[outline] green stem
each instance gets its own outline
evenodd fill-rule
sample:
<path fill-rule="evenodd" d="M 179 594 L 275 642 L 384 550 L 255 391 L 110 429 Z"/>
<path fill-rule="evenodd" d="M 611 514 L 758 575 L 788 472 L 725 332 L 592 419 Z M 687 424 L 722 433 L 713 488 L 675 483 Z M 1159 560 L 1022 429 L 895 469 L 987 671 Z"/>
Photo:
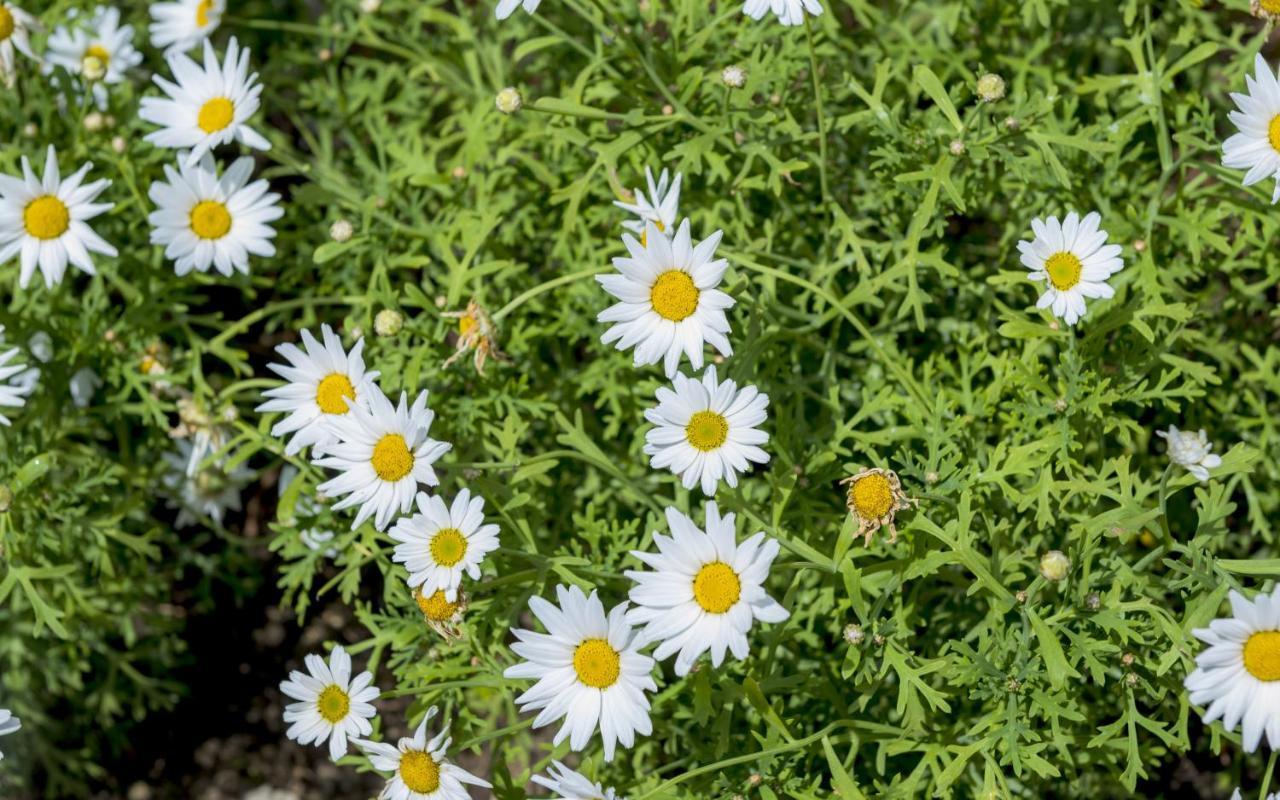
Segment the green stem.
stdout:
<path fill-rule="evenodd" d="M 827 169 L 827 132 L 816 51 L 812 26 L 812 17 L 805 14 L 805 26 L 810 62 L 810 70 L 814 94 L 819 136 L 819 176 L 823 207 L 834 216 L 829 191 Z M 830 228 L 823 226 L 824 252 L 829 236 Z"/>
<path fill-rule="evenodd" d="M 1267 797 L 1277 759 L 1280 753 L 1274 750 L 1270 754 L 1264 774 L 1259 795 L 1259 800 L 1263 800 Z"/>
<path fill-rule="evenodd" d="M 1163 536 L 1167 548 L 1171 551 L 1175 548 L 1175 542 L 1172 536 L 1167 517 L 1167 486 L 1173 467 L 1172 463 L 1166 467 L 1162 476 L 1158 492 L 1159 500 L 1159 513 Z"/>
<path fill-rule="evenodd" d="M 595 274 L 600 271 L 600 267 L 591 267 L 586 269 L 560 276 L 538 285 L 524 292 L 513 299 L 490 317 L 495 324 L 512 311 L 529 300 L 554 288 Z"/>

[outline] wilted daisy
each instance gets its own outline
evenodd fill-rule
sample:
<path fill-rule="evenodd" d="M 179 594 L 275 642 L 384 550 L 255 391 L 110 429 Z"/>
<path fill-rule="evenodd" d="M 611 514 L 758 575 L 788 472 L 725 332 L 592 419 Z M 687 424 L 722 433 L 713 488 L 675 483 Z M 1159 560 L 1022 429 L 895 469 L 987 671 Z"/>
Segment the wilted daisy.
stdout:
<path fill-rule="evenodd" d="M 430 439 L 428 433 L 435 413 L 427 407 L 427 391 L 421 392 L 410 408 L 406 392 L 402 394 L 397 408 L 376 387 L 367 393 L 367 403 L 351 405 L 348 415 L 333 418 L 332 426 L 337 440 L 324 448 L 325 456 L 314 461 L 317 465 L 337 470 L 341 474 L 316 488 L 330 497 L 345 496 L 332 507 L 337 510 L 359 505 L 352 529 L 372 517 L 378 530 L 385 530 L 395 516 L 409 511 L 419 485 L 436 486 L 438 479 L 431 465 L 451 448 L 450 444 Z"/>
<path fill-rule="evenodd" d="M 708 366 L 700 381 L 677 373 L 672 388 L 661 387 L 657 391 L 658 406 L 645 411 L 645 418 L 656 426 L 647 432 L 644 452 L 650 456 L 650 465 L 656 469 L 665 468 L 680 476 L 684 487 L 689 490 L 700 483 L 704 495 L 713 496 L 721 479 L 731 487 L 737 487 L 737 473 L 749 470 L 751 462 L 765 464 L 771 457 L 759 446 L 768 442 L 769 434 L 757 428 L 767 418 L 768 395 L 759 392 L 755 386 L 746 386 L 739 390 L 733 380 L 718 382 L 715 366 Z"/>
<path fill-rule="evenodd" d="M 895 522 L 896 513 L 918 504 L 918 500 L 908 497 L 902 488 L 899 478 L 893 470 L 880 468 L 868 468 L 842 480 L 840 484 L 848 484 L 846 503 L 850 511 L 858 519 L 859 527 L 855 535 L 864 536 L 864 545 L 869 545 L 874 534 L 882 527 L 888 525 L 890 532 L 889 542 L 894 543 L 898 537 Z"/>
<path fill-rule="evenodd" d="M 19 353 L 19 348 L 13 347 L 0 353 L 0 409 L 9 408 L 20 408 L 25 405 L 27 393 L 22 385 L 16 382 L 17 377 L 27 369 L 26 365 L 21 363 L 11 365 L 10 361 Z M 7 426 L 11 424 L 10 419 L 0 410 L 0 424 Z M 0 335 L 4 329 L 0 324 Z"/>
<path fill-rule="evenodd" d="M 650 168 L 646 167 L 645 172 L 648 189 L 648 194 L 639 188 L 632 190 L 635 202 L 614 201 L 615 205 L 635 215 L 638 219 L 625 221 L 622 227 L 647 241 L 646 225 L 651 222 L 663 233 L 669 236 L 674 231 L 679 208 L 679 201 L 682 179 L 682 173 L 676 173 L 673 182 L 667 170 L 663 169 L 656 184 Z"/>
<path fill-rule="evenodd" d="M 362 404 L 368 395 L 379 392 L 374 382 L 380 373 L 366 370 L 362 354 L 364 339 L 358 339 L 349 352 L 344 349 L 340 339 L 327 324 L 321 327 L 323 345 L 307 330 L 301 332 L 305 351 L 292 343 L 277 345 L 276 350 L 289 364 L 270 364 L 269 368 L 289 383 L 263 393 L 268 400 L 257 407 L 258 413 L 283 412 L 289 414 L 271 428 L 272 436 L 293 435 L 286 445 L 285 454 L 292 455 L 311 445 L 322 445 L 333 441 L 336 434 L 328 421 L 348 415 L 349 405 Z"/>
<path fill-rule="evenodd" d="M 627 614 L 628 623 L 642 627 L 638 637 L 642 642 L 660 642 L 653 655 L 658 661 L 678 653 L 674 669 L 680 677 L 688 674 L 695 660 L 710 649 L 713 667 L 720 667 L 727 651 L 740 660 L 747 658 L 749 650 L 747 635 L 756 620 L 777 624 L 790 615 L 764 591 L 763 585 L 779 549 L 778 542 L 759 532 L 737 544 L 734 513 L 721 516 L 714 500 L 705 505 L 706 531 L 699 529 L 691 519 L 672 506 L 665 510 L 671 536 L 652 533 L 659 554 L 635 551 L 631 554 L 652 568 L 652 572 L 628 570 L 624 574 L 636 583 L 628 595 L 635 606 Z"/>
<path fill-rule="evenodd" d="M 308 673 L 294 670 L 280 686 L 281 693 L 299 702 L 288 704 L 282 718 L 291 725 L 285 734 L 302 745 L 322 745 L 327 739 L 331 759 L 336 760 L 347 753 L 349 739 L 368 735 L 373 731 L 369 720 L 377 713 L 371 702 L 381 694 L 376 686 L 372 686 L 373 676 L 368 670 L 351 678 L 352 666 L 351 658 L 342 646 L 335 644 L 327 664 L 322 657 L 311 653 L 304 658 Z"/>
<path fill-rule="evenodd" d="M 442 589 L 429 595 L 424 594 L 421 585 L 413 590 L 413 598 L 428 626 L 447 641 L 461 638 L 462 632 L 460 624 L 467 608 L 466 593 L 459 589 L 454 600 L 449 600 Z"/>
<path fill-rule="evenodd" d="M 117 250 L 96 234 L 86 222 L 111 208 L 114 204 L 93 202 L 112 182 L 104 179 L 85 184 L 84 179 L 93 165 L 88 162 L 65 180 L 61 179 L 55 148 L 49 145 L 42 179 L 36 177 L 27 158 L 22 158 L 23 178 L 0 175 L 0 264 L 20 255 L 19 287 L 26 289 L 38 266 L 47 287 L 51 288 L 63 279 L 68 262 L 87 274 L 96 274 L 90 252 L 113 256 L 117 256 Z"/>
<path fill-rule="evenodd" d="M 1185 468 L 1200 481 L 1206 481 L 1210 478 L 1209 470 L 1221 466 L 1222 460 L 1219 455 L 1211 453 L 1213 446 L 1208 440 L 1206 431 L 1202 429 L 1197 432 L 1181 431 L 1175 426 L 1171 425 L 1167 431 L 1157 431 L 1156 435 L 1168 441 L 1168 456 L 1173 463 Z"/>
<path fill-rule="evenodd" d="M 21 727 L 19 719 L 13 716 L 11 712 L 7 709 L 0 709 L 0 736 L 8 735 L 18 731 Z M 0 751 L 0 760 L 3 760 L 3 753 Z"/>
<path fill-rule="evenodd" d="M 470 796 L 463 783 L 490 789 L 491 784 L 450 762 L 446 755 L 452 739 L 448 737 L 449 723 L 445 723 L 438 734 L 428 740 L 426 733 L 427 724 L 437 715 L 437 709 L 431 706 L 412 737 L 401 738 L 397 746 L 360 739 L 355 741 L 369 757 L 374 769 L 394 773 L 378 797 L 388 800 L 469 800 Z"/>
<path fill-rule="evenodd" d="M 161 478 L 162 484 L 166 489 L 168 506 L 179 510 L 175 523 L 177 527 L 190 527 L 206 519 L 221 525 L 227 512 L 241 510 L 241 492 L 253 476 L 253 472 L 242 464 L 228 468 L 223 460 L 210 465 L 202 465 L 195 446 L 187 438 L 175 441 L 176 451 L 165 452 L 163 459 L 166 469 Z"/>
<path fill-rule="evenodd" d="M 1241 724 L 1245 752 L 1254 752 L 1265 732 L 1269 746 L 1274 750 L 1280 749 L 1280 696 L 1277 692 L 1280 679 L 1280 586 L 1269 595 L 1259 593 L 1252 602 L 1234 590 L 1228 593 L 1233 617 L 1215 619 L 1205 628 L 1192 630 L 1193 635 L 1210 646 L 1196 657 L 1197 668 L 1184 680 L 1192 704 L 1208 705 L 1202 719 L 1207 724 L 1220 719 L 1226 731 L 1233 731 Z"/>
<path fill-rule="evenodd" d="M 489 357 L 502 362 L 511 360 L 498 348 L 496 327 L 487 313 L 475 300 L 471 300 L 464 311 L 445 312 L 441 316 L 457 319 L 457 339 L 454 353 L 442 364 L 446 368 L 468 352 L 473 352 L 473 363 L 477 373 L 483 375 L 484 364 Z"/>
<path fill-rule="evenodd" d="M 1223 144 L 1223 165 L 1230 168 L 1247 170 L 1243 179 L 1243 186 L 1250 186 L 1267 179 L 1275 179 L 1271 203 L 1280 202 L 1280 82 L 1260 53 L 1255 56 L 1255 75 L 1246 77 L 1247 94 L 1234 93 L 1230 95 L 1238 108 L 1227 115 L 1239 132 L 1229 137 Z"/>
<path fill-rule="evenodd" d="M 1099 230 L 1100 214 L 1091 211 L 1082 220 L 1076 212 L 1070 212 L 1062 223 L 1053 215 L 1044 220 L 1033 219 L 1031 224 L 1035 237 L 1031 242 L 1019 241 L 1017 246 L 1024 266 L 1031 271 L 1028 277 L 1033 281 L 1047 281 L 1046 289 L 1037 303 L 1038 309 L 1050 308 L 1055 316 L 1063 318 L 1068 325 L 1074 325 L 1086 312 L 1085 298 L 1111 298 L 1115 292 L 1105 281 L 1123 268 L 1120 245 L 1107 245 L 1107 231 Z"/>
<path fill-rule="evenodd" d="M 197 164 L 205 153 L 218 146 L 237 140 L 254 149 L 269 150 L 270 143 L 246 123 L 257 110 L 262 87 L 257 81 L 257 73 L 249 74 L 250 50 L 240 48 L 234 36 L 229 42 L 225 58 L 220 65 L 211 41 L 204 40 L 204 68 L 183 53 L 172 53 L 167 59 L 177 84 L 156 75 L 153 79 L 169 98 L 146 97 L 140 102 L 139 117 L 163 127 L 144 138 L 160 147 L 191 150 L 184 160 L 187 165 Z"/>
<path fill-rule="evenodd" d="M 771 11 L 775 14 L 781 24 L 785 26 L 798 26 L 804 24 L 805 12 L 817 17 L 823 13 L 823 8 L 818 0 L 746 0 L 743 7 L 743 12 L 752 19 L 759 20 Z"/>
<path fill-rule="evenodd" d="M 164 48 L 169 52 L 186 52 L 202 42 L 219 26 L 226 4 L 226 0 L 176 0 L 176 2 L 154 2 L 149 9 L 152 20 L 149 29 L 152 46 Z"/>
<path fill-rule="evenodd" d="M 10 3 L 0 0 L 0 83 L 9 86 L 13 85 L 16 72 L 16 51 L 36 61 L 41 60 L 30 48 L 30 31 L 38 29 L 38 23 L 30 14 Z"/>
<path fill-rule="evenodd" d="M 499 0 L 498 4 L 495 10 L 495 15 L 497 19 L 502 20 L 506 19 L 514 12 L 517 7 L 522 7 L 527 13 L 531 14 L 535 13 L 542 0 Z"/>
<path fill-rule="evenodd" d="M 534 729 L 564 718 L 564 723 L 553 739 L 557 746 L 568 737 L 572 750 L 581 751 L 599 728 L 606 762 L 612 760 L 618 742 L 629 749 L 634 743 L 635 734 L 648 735 L 653 731 L 649 715 L 650 702 L 643 692 L 656 692 L 656 684 L 651 676 L 654 660 L 641 654 L 630 624 L 626 621 L 627 603 L 616 605 L 607 616 L 595 591 L 588 598 L 578 587 L 557 586 L 559 607 L 539 597 L 530 598 L 530 609 L 547 630 L 546 634 L 516 628 L 512 631 L 518 640 L 511 649 L 526 661 L 505 669 L 505 678 L 536 679 L 537 683 L 516 699 L 522 711 L 541 710 L 533 722 Z"/>
<path fill-rule="evenodd" d="M 626 800 L 617 796 L 613 788 L 603 788 L 600 783 L 593 783 L 583 775 L 567 767 L 559 761 L 553 761 L 547 777 L 536 775 L 532 777 L 532 781 L 555 793 L 549 800 Z"/>
<path fill-rule="evenodd" d="M 249 183 L 254 167 L 253 158 L 238 158 L 220 178 L 212 154 L 206 153 L 196 165 L 185 164 L 180 154 L 178 170 L 165 164 L 166 182 L 153 182 L 148 195 L 158 208 L 147 217 L 152 226 L 151 243 L 165 246 L 165 257 L 174 261 L 176 274 L 183 277 L 194 269 L 206 273 L 212 266 L 225 276 L 231 276 L 235 270 L 247 275 L 250 255 L 269 258 L 277 253 L 272 241 L 277 233 L 269 224 L 283 216 L 279 194 L 269 192 L 269 184 L 264 179 Z"/>
<path fill-rule="evenodd" d="M 464 573 L 474 579 L 480 578 L 480 566 L 486 555 L 498 548 L 498 525 L 484 523 L 484 498 L 471 496 L 469 490 L 463 489 L 449 506 L 438 496 L 429 496 L 421 491 L 417 495 L 418 514 L 400 519 L 388 534 L 399 543 L 394 550 L 393 561 L 404 564 L 409 571 L 408 586 L 418 588 L 429 596 L 442 589 L 448 601 L 454 601 Z"/>
<path fill-rule="evenodd" d="M 600 338 L 605 345 L 616 341 L 616 349 L 634 348 L 633 359 L 637 366 L 663 361 L 667 377 L 674 377 L 683 353 L 696 371 L 704 365 L 704 344 L 709 343 L 725 357 L 733 353 L 726 334 L 731 330 L 724 311 L 736 302 L 717 288 L 729 263 L 713 256 L 723 234 L 719 230 L 696 245 L 691 240 L 689 220 L 683 221 L 673 239 L 660 235 L 651 221 L 644 246 L 627 233 L 622 238 L 631 256 L 612 259 L 619 274 L 596 275 L 599 284 L 620 301 L 597 315 L 600 322 L 614 323 Z"/>
<path fill-rule="evenodd" d="M 50 36 L 47 43 L 46 71 L 51 71 L 53 67 L 62 67 L 90 87 L 98 108 L 105 109 L 108 101 L 107 85 L 123 82 L 126 71 L 141 63 L 142 55 L 133 46 L 134 28 L 130 25 L 120 25 L 120 12 L 117 8 L 100 6 L 95 8 L 88 20 L 82 24 L 74 11 L 68 14 L 72 21 L 68 26 L 60 26 Z"/>

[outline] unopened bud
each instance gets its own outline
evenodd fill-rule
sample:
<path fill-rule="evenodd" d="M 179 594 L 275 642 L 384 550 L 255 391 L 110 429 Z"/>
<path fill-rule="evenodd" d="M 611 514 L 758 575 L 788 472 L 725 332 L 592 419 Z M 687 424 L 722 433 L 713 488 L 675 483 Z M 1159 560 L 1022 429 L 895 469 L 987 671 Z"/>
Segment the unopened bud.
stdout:
<path fill-rule="evenodd" d="M 1045 553 L 1040 559 L 1040 573 L 1047 580 L 1054 582 L 1062 581 L 1068 575 L 1071 565 L 1069 557 L 1059 550 L 1052 550 Z"/>
<path fill-rule="evenodd" d="M 376 316 L 374 323 L 374 328 L 377 335 L 384 337 L 389 337 L 394 336 L 399 333 L 403 326 L 403 315 L 399 312 L 393 309 L 382 309 Z"/>
<path fill-rule="evenodd" d="M 515 87 L 507 87 L 498 92 L 495 99 L 496 108 L 501 112 L 505 114 L 514 114 L 522 108 L 523 102 L 521 93 Z"/>

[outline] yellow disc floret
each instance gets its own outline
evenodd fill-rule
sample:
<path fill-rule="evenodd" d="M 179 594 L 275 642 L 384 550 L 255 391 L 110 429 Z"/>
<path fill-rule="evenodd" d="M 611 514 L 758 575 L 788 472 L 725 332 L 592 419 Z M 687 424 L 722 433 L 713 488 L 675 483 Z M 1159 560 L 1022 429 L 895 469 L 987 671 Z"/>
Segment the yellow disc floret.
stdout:
<path fill-rule="evenodd" d="M 0 4 L 0 42 L 7 40 L 13 33 L 16 28 L 16 23 L 12 14 L 4 5 Z"/>
<path fill-rule="evenodd" d="M 1271 146 L 1275 151 L 1280 152 L 1280 115 L 1276 115 L 1270 122 L 1268 128 L 1268 139 Z M 1280 5 L 1280 0 L 1275 1 Z"/>
<path fill-rule="evenodd" d="M 698 411 L 692 415 L 689 422 L 686 426 L 686 437 L 689 444 L 700 451 L 707 452 L 715 450 L 723 445 L 727 439 L 729 427 L 725 417 L 713 411 Z"/>
<path fill-rule="evenodd" d="M 1062 251 L 1052 255 L 1045 261 L 1045 268 L 1052 286 L 1056 289 L 1064 291 L 1073 287 L 1081 281 L 1082 265 L 1080 259 L 1071 252 Z"/>
<path fill-rule="evenodd" d="M 885 475 L 877 473 L 870 473 L 855 482 L 850 492 L 851 502 L 859 516 L 866 519 L 879 519 L 887 515 L 894 506 L 894 495 L 891 483 Z"/>
<path fill-rule="evenodd" d="M 336 724 L 346 718 L 350 709 L 350 699 L 347 693 L 335 684 L 331 684 L 322 691 L 317 700 L 317 710 L 321 717 L 332 724 Z"/>
<path fill-rule="evenodd" d="M 207 27 L 210 21 L 209 16 L 214 4 L 214 0 L 201 0 L 196 9 L 196 20 L 198 27 L 203 28 Z"/>
<path fill-rule="evenodd" d="M 414 599 L 424 616 L 434 622 L 445 622 L 451 620 L 458 611 L 462 602 L 449 602 L 443 590 L 438 590 L 428 597 L 422 591 L 421 586 L 414 591 Z"/>
<path fill-rule="evenodd" d="M 467 550 L 467 540 L 457 528 L 442 528 L 435 533 L 430 542 L 430 553 L 437 564 L 447 567 L 451 567 L 459 563 L 465 557 Z"/>
<path fill-rule="evenodd" d="M 387 434 L 380 439 L 375 446 L 371 458 L 371 464 L 379 477 L 388 482 L 400 481 L 411 473 L 415 460 L 404 439 L 400 434 Z"/>
<path fill-rule="evenodd" d="M 691 316 L 697 308 L 700 293 L 689 274 L 678 270 L 670 270 L 661 274 L 653 286 L 650 293 L 651 304 L 658 315 L 673 322 L 679 322 Z"/>
<path fill-rule="evenodd" d="M 1267 682 L 1280 680 L 1280 631 L 1260 631 L 1252 634 L 1246 642 L 1243 649 L 1243 659 L 1246 670 L 1256 679 Z"/>
<path fill-rule="evenodd" d="M 1280 15 L 1280 0 L 1260 0 L 1259 5 L 1261 9 L 1269 14 Z"/>
<path fill-rule="evenodd" d="M 33 200 L 25 207 L 23 215 L 24 226 L 28 234 L 36 239 L 47 240 L 56 239 L 68 231 L 70 220 L 69 208 L 55 195 L 44 195 Z"/>
<path fill-rule="evenodd" d="M 190 214 L 190 225 L 193 232 L 202 239 L 209 240 L 221 239 L 230 231 L 232 224 L 232 218 L 226 206 L 222 202 L 211 200 L 205 200 L 194 206 Z"/>
<path fill-rule="evenodd" d="M 420 794 L 430 794 L 436 791 L 440 785 L 440 766 L 428 753 L 416 750 L 409 750 L 401 754 L 399 768 L 400 777 L 410 791 Z"/>
<path fill-rule="evenodd" d="M 620 655 L 605 639 L 587 639 L 576 648 L 573 659 L 573 665 L 579 680 L 588 686 L 600 689 L 608 688 L 617 682 L 621 672 Z"/>
<path fill-rule="evenodd" d="M 319 382 L 316 393 L 316 402 L 321 411 L 327 414 L 345 414 L 348 410 L 347 400 L 355 401 L 356 397 L 354 386 L 347 375 L 340 373 L 331 373 Z"/>
<path fill-rule="evenodd" d="M 703 566 L 693 580 L 693 589 L 695 600 L 701 608 L 709 613 L 724 614 L 737 603 L 741 594 L 741 583 L 738 576 L 729 565 L 716 560 Z"/>
<path fill-rule="evenodd" d="M 210 134 L 223 130 L 230 125 L 234 117 L 234 106 L 231 100 L 225 97 L 216 97 L 205 102 L 198 113 L 198 125 L 205 133 Z"/>

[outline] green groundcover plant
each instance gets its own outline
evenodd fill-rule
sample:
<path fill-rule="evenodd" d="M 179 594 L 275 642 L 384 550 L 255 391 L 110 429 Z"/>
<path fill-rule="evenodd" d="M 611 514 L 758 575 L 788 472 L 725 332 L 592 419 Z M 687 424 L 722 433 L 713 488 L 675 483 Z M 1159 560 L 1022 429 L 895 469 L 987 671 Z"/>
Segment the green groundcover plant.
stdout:
<path fill-rule="evenodd" d="M 1280 145 L 1270 2 L 828 1 L 789 24 L 746 16 L 739 4 L 547 0 L 533 12 L 435 0 L 248 0 L 198 4 L 215 22 L 189 42 L 198 64 L 206 34 L 218 61 L 237 43 L 261 87 L 260 108 L 234 123 L 197 98 L 203 130 L 244 123 L 255 133 L 215 145 L 209 164 L 270 183 L 260 222 L 273 232 L 240 263 L 184 264 L 156 236 L 157 183 L 176 182 L 194 141 L 157 141 L 160 79 L 178 80 L 144 2 L 119 4 L 133 44 L 96 54 L 66 32 L 97 17 L 91 2 L 31 2 L 0 39 L 0 174 L 22 178 L 24 157 L 41 177 L 50 145 L 63 180 L 90 161 L 94 214 L 0 202 L 0 229 L 60 232 L 83 220 L 106 245 L 56 277 L 0 237 L 5 363 L 8 396 L 0 452 L 0 705 L 7 786 L 10 795 L 82 796 L 108 780 L 134 722 L 216 687 L 173 680 L 189 646 L 175 602 L 213 613 L 215 583 L 242 597 L 275 586 L 299 617 L 336 598 L 351 608 L 366 634 L 344 650 L 380 690 L 369 723 L 342 749 L 340 765 L 426 786 L 439 759 L 408 763 L 389 733 L 452 720 L 450 752 L 504 800 L 553 794 L 531 780 L 561 762 L 630 798 L 1174 797 L 1169 776 L 1188 764 L 1204 796 L 1266 795 L 1280 744 L 1279 653 L 1267 594 L 1280 570 L 1274 527 L 1280 370 L 1276 300 L 1280 227 L 1271 196 Z M 517 698 L 534 686 L 512 630 L 548 632 L 544 603 L 595 591 L 606 612 L 635 595 L 658 533 L 715 527 L 709 499 L 735 520 L 738 547 L 779 548 L 761 574 L 748 652 L 658 659 L 640 681 L 652 732 L 613 746 L 590 726 L 563 741 Z M 450 600 L 412 591 L 394 527 L 345 507 L 341 445 L 295 448 L 260 405 L 281 385 L 277 347 L 325 327 L 343 353 L 356 347 L 391 404 L 430 392 L 433 484 L 416 487 L 449 505 L 465 489 L 498 535 Z M 718 232 L 727 325 L 707 336 L 706 369 L 608 343 L 611 261 L 660 249 L 687 218 L 694 244 Z M 661 393 L 710 371 L 768 396 L 760 458 L 741 459 L 735 482 L 686 480 L 651 459 Z M 1210 646 L 1224 648 L 1257 692 L 1224 713 L 1184 684 Z M 680 176 L 678 215 L 621 238 L 649 171 Z M 244 528 L 269 527 L 277 574 L 248 574 Z M 695 601 L 729 606 L 751 587 L 742 571 L 694 586 Z M 1070 252 L 1062 226 L 1097 232 L 1112 250 Z M 614 641 L 583 680 L 620 681 Z M 677 308 L 709 287 L 670 283 L 660 301 Z M 1240 130 L 1253 137 L 1241 159 L 1224 166 L 1223 143 Z M 231 225 L 211 206 L 191 226 Z M 369 393 L 352 382 L 328 400 Z"/>

